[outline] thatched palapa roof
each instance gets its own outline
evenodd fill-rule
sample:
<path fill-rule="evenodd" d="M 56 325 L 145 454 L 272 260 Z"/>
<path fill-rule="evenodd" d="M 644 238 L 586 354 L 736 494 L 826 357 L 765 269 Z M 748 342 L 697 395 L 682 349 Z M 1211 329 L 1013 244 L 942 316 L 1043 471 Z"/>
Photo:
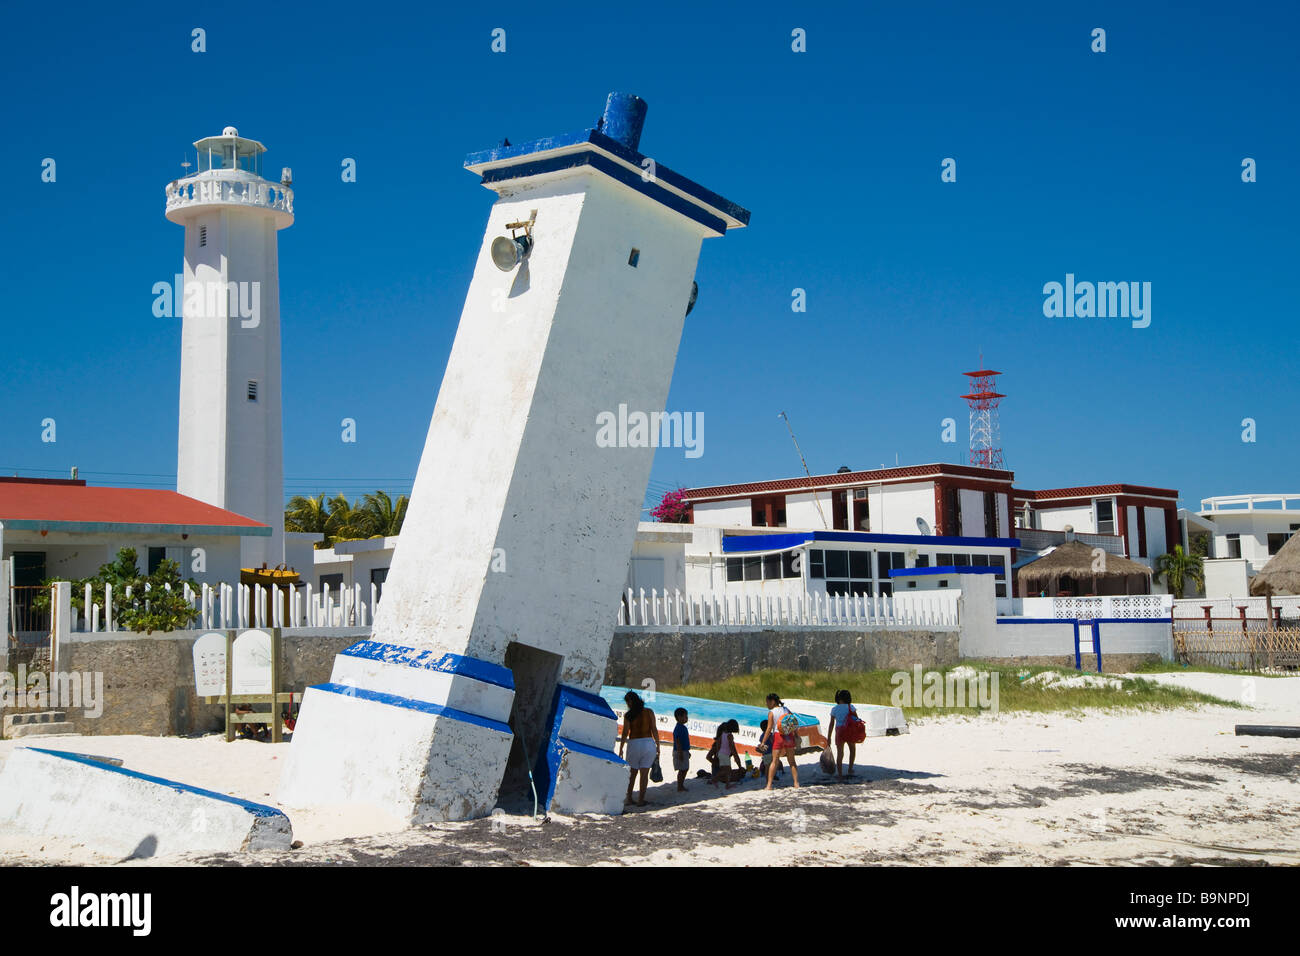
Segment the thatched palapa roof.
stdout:
<path fill-rule="evenodd" d="M 1293 535 L 1253 578 L 1250 584 L 1251 595 L 1282 594 L 1300 594 L 1300 532 Z"/>
<path fill-rule="evenodd" d="M 1021 567 L 1018 573 L 1020 582 L 1029 585 L 1045 584 L 1063 577 L 1079 580 L 1093 578 L 1100 580 L 1115 579 L 1140 575 L 1151 576 L 1152 570 L 1144 565 L 1114 554 L 1105 554 L 1104 570 L 1094 568 L 1094 547 L 1077 540 L 1069 540 L 1058 546 L 1050 553 Z"/>

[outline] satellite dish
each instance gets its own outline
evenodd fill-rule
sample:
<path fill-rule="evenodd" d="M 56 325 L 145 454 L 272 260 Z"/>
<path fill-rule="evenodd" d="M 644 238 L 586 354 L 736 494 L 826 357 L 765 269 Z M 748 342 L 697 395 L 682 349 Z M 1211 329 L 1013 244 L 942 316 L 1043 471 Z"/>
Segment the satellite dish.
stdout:
<path fill-rule="evenodd" d="M 919 532 L 923 535 L 928 536 L 932 534 L 930 527 L 923 517 L 917 517 L 916 522 Z"/>

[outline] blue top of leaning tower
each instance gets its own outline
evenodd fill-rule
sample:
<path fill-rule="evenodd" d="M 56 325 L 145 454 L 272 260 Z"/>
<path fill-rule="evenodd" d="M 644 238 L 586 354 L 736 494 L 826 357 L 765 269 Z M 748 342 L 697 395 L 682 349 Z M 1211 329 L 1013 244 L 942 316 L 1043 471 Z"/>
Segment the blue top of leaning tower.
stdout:
<path fill-rule="evenodd" d="M 507 141 L 498 147 L 469 154 L 464 164 L 467 169 L 480 175 L 482 184 L 490 188 L 503 182 L 584 166 L 595 169 L 690 218 L 719 235 L 748 224 L 751 212 L 677 173 L 638 149 L 648 104 L 638 96 L 615 92 L 608 95 L 605 111 L 595 127 L 512 145 Z"/>

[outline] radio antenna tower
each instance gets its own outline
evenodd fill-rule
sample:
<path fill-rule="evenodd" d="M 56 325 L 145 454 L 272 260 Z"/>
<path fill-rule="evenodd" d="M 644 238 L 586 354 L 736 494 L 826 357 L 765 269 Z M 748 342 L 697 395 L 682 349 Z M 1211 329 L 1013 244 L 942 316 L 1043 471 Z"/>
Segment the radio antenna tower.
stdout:
<path fill-rule="evenodd" d="M 970 393 L 961 396 L 969 404 L 969 462 L 971 466 L 1000 470 L 1004 467 L 1000 436 L 998 409 L 1000 401 L 1005 396 L 995 390 L 995 379 L 1002 373 L 983 368 L 983 357 L 980 353 L 980 370 L 962 373 L 970 379 Z"/>

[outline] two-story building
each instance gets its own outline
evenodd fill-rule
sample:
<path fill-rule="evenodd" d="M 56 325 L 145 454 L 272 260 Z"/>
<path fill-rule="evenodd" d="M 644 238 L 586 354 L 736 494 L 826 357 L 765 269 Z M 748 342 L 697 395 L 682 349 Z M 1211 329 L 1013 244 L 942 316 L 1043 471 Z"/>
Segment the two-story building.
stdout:
<path fill-rule="evenodd" d="M 1154 567 L 1155 559 L 1173 549 L 1181 540 L 1177 502 L 1178 490 L 1118 483 L 1039 490 L 1014 489 L 1012 493 L 1018 528 L 1062 532 L 1069 526 L 1084 540 L 1090 535 L 1118 538 L 1122 544 L 1119 555 L 1149 567 Z"/>
<path fill-rule="evenodd" d="M 1204 563 L 1207 598 L 1248 597 L 1251 580 L 1300 528 L 1300 494 L 1246 494 L 1221 496 L 1202 499 L 1198 513 L 1198 528 L 1206 530 L 1209 536 L 1209 554 Z"/>
<path fill-rule="evenodd" d="M 862 471 L 842 469 L 838 473 L 688 489 L 685 495 L 692 508 L 692 523 L 727 528 L 774 528 L 783 527 L 900 535 L 932 534 L 954 537 L 1007 537 L 1011 529 L 1010 495 L 1014 478 L 1013 472 L 952 464 L 937 463 Z"/>

